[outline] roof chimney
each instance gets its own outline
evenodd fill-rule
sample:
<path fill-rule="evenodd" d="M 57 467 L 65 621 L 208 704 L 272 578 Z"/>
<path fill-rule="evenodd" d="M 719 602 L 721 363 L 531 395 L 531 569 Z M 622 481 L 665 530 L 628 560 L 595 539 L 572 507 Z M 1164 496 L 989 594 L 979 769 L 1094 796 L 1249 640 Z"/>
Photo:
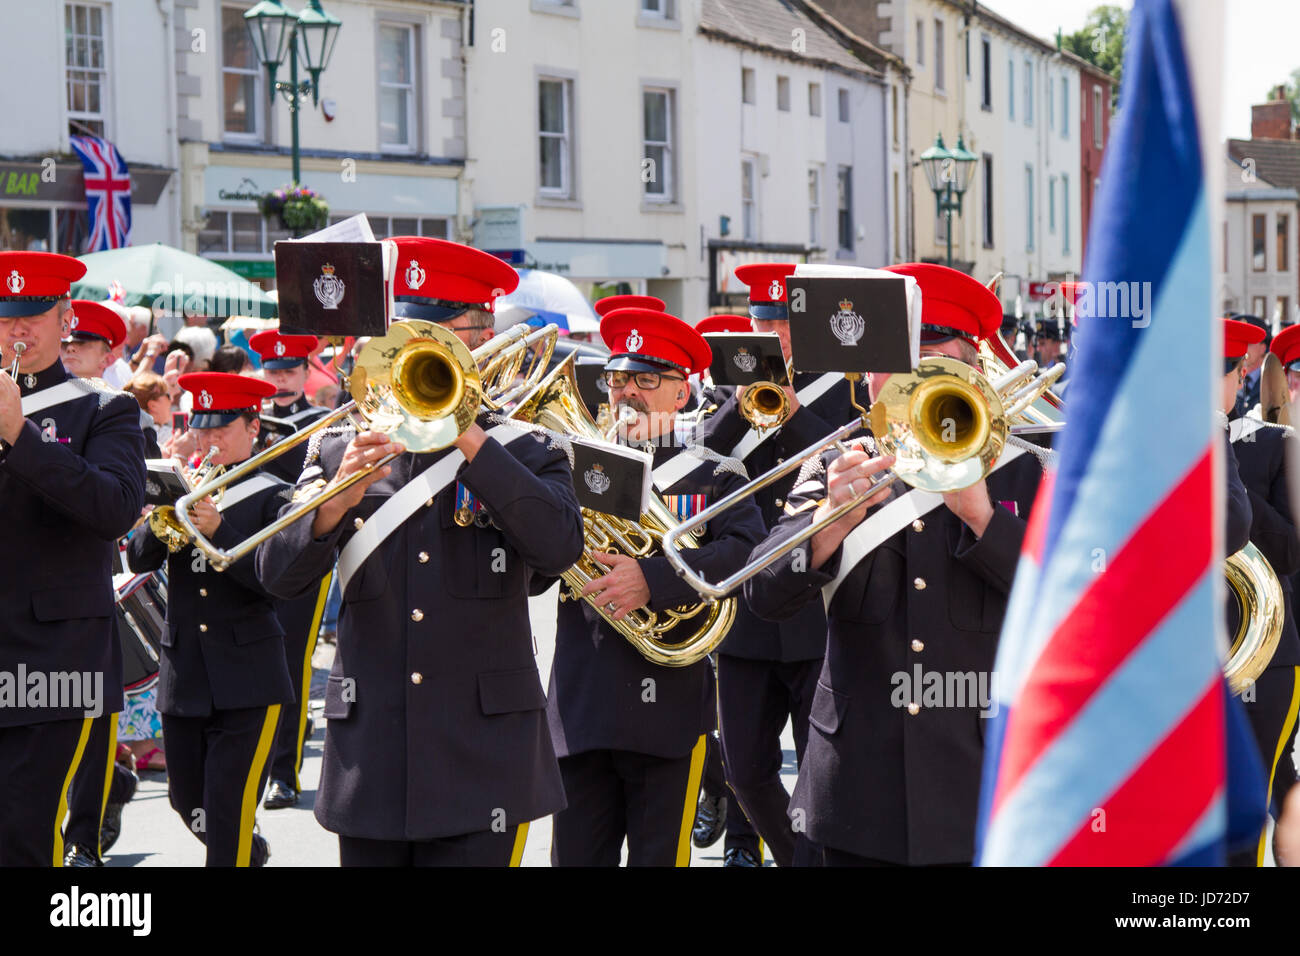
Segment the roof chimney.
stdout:
<path fill-rule="evenodd" d="M 1280 85 L 1272 89 L 1269 102 L 1252 106 L 1252 139 L 1290 140 L 1294 138 L 1291 120 L 1291 103 L 1287 100 L 1285 87 Z"/>

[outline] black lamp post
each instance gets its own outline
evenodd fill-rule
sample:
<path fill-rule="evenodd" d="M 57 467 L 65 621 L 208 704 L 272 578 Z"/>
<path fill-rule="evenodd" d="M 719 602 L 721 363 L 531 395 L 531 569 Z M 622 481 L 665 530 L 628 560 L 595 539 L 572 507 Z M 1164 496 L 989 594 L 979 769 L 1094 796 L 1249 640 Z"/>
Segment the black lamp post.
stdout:
<path fill-rule="evenodd" d="M 978 158 L 966 149 L 960 133 L 955 149 L 949 150 L 944 146 L 942 135 L 938 134 L 934 145 L 921 153 L 920 162 L 925 172 L 929 185 L 936 197 L 938 211 L 946 217 L 947 265 L 952 268 L 952 218 L 954 210 L 960 214 L 963 196 L 967 189 Z"/>
<path fill-rule="evenodd" d="M 298 14 L 286 8 L 280 0 L 262 0 L 244 14 L 255 53 L 268 72 L 272 92 L 282 92 L 289 106 L 291 117 L 291 147 L 293 184 L 300 184 L 299 130 L 298 111 L 303 100 L 310 94 L 314 105 L 319 100 L 319 76 L 327 66 L 342 23 L 338 18 L 323 11 L 318 0 L 309 0 L 309 6 Z M 288 83 L 276 81 L 276 73 L 288 54 L 291 78 Z M 311 79 L 300 82 L 298 76 L 298 60 L 300 52 Z"/>

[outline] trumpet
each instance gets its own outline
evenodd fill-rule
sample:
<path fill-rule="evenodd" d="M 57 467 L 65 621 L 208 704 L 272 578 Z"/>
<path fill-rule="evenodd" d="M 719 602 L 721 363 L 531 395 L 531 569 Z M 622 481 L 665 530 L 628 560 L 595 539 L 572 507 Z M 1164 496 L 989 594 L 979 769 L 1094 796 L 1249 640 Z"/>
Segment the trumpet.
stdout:
<path fill-rule="evenodd" d="M 164 505 L 155 508 L 150 514 L 148 521 L 151 532 L 166 545 L 170 553 L 177 553 L 192 539 L 187 529 L 177 517 L 177 506 Z M 198 486 L 210 481 L 225 469 L 222 465 L 211 465 L 212 458 L 219 452 L 218 446 L 210 446 L 206 455 L 190 474 L 190 486 Z M 220 501 L 222 489 L 218 489 L 213 503 Z"/>
<path fill-rule="evenodd" d="M 955 358 L 924 358 L 911 374 L 892 374 L 869 412 L 856 402 L 856 374 L 848 376 L 854 389 L 852 402 L 862 415 L 671 530 L 663 539 L 664 554 L 680 576 L 707 601 L 717 601 L 850 512 L 897 479 L 927 491 L 946 492 L 968 487 L 985 477 L 999 460 L 1009 435 L 1056 431 L 1064 421 L 1042 424 L 1026 419 L 1026 413 L 1066 370 L 1061 363 L 1040 371 L 1035 361 L 1024 362 L 992 379 Z M 869 425 L 882 454 L 896 457 L 894 468 L 873 478 L 868 488 L 768 553 L 717 583 L 709 582 L 685 563 L 677 553 L 677 541 L 740 501 L 801 468 L 806 461 L 832 448 L 846 449 L 842 440 Z"/>
<path fill-rule="evenodd" d="M 276 521 L 226 550 L 217 547 L 198 531 L 187 510 L 196 501 L 243 478 L 327 428 L 346 420 L 359 430 L 381 431 L 413 453 L 428 453 L 447 448 L 468 429 L 482 409 L 502 410 L 533 390 L 544 375 L 559 332 L 554 323 L 537 330 L 521 323 L 471 352 L 452 332 L 430 321 L 404 320 L 392 323 L 384 337 L 373 339 L 363 347 L 347 385 L 353 400 L 280 441 L 217 478 L 202 483 L 176 503 L 177 520 L 216 569 L 223 570 L 267 540 L 399 456 L 392 453 L 326 490 L 299 502 Z M 533 359 L 524 372 L 524 363 L 530 355 Z"/>

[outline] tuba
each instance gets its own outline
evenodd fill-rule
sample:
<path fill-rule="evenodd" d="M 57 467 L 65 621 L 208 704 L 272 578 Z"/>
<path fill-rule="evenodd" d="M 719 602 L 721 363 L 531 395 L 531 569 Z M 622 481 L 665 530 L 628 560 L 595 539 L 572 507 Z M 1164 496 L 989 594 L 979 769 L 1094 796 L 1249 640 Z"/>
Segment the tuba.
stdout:
<path fill-rule="evenodd" d="M 1259 677 L 1268 665 L 1280 641 L 1284 620 L 1284 599 L 1278 578 L 1265 557 L 1254 545 L 1248 542 L 1245 547 L 1226 559 L 1225 570 L 1229 592 L 1237 601 L 1240 611 L 1240 622 L 1230 641 L 1228 661 L 1224 664 L 1224 674 L 1234 695 L 1239 695 Z"/>
<path fill-rule="evenodd" d="M 583 598 L 648 661 L 668 667 L 686 667 L 704 658 L 720 644 L 731 627 L 736 611 L 736 598 L 697 603 L 660 612 L 643 607 L 629 613 L 622 621 L 616 621 L 593 597 Z M 677 520 L 657 496 L 652 495 L 649 508 L 638 523 L 582 508 L 586 551 L 624 554 L 638 559 L 663 554 L 663 538 L 678 525 Z M 516 410 L 516 418 L 567 435 L 600 441 L 606 437 L 592 420 L 578 393 L 571 355 L 554 370 Z M 565 585 L 559 600 L 579 600 L 582 587 L 608 571 L 585 553 L 579 562 L 561 575 Z M 687 552 L 700 546 L 690 535 L 679 542 Z"/>

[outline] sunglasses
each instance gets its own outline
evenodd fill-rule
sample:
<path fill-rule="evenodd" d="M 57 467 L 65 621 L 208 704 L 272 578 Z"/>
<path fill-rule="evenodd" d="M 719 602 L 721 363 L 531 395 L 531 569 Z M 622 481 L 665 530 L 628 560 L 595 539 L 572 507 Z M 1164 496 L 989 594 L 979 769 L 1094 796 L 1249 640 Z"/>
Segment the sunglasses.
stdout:
<path fill-rule="evenodd" d="M 652 391 L 658 389 L 664 380 L 681 382 L 686 380 L 682 377 L 665 375 L 659 372 L 645 371 L 631 372 L 620 370 L 605 370 L 602 378 L 611 389 L 620 389 L 625 388 L 629 380 L 635 382 L 637 388 L 644 391 Z"/>

